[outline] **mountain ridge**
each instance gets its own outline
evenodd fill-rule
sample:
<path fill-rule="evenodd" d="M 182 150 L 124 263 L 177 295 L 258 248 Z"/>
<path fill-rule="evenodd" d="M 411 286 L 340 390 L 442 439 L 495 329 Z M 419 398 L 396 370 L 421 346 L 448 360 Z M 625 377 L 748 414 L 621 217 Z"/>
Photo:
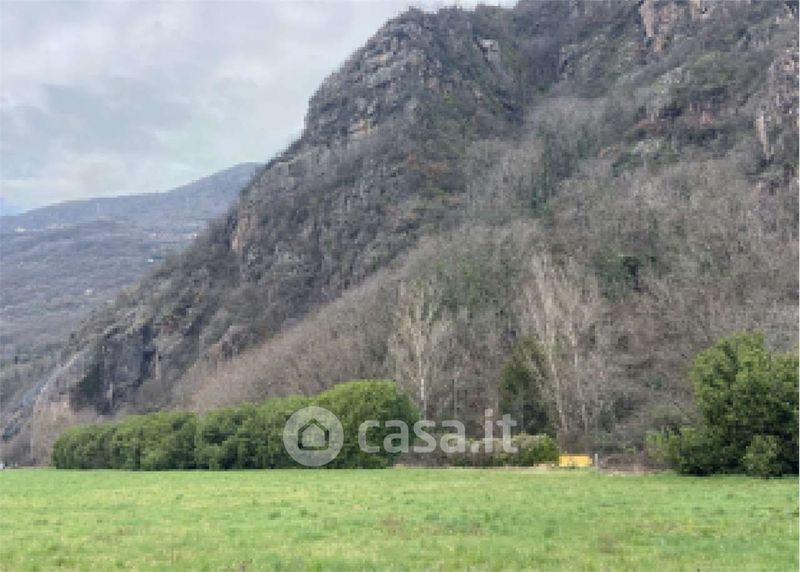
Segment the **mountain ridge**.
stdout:
<path fill-rule="evenodd" d="M 555 3 L 522 2 L 515 8 L 444 9 L 433 15 L 411 10 L 388 23 L 327 80 L 311 100 L 303 136 L 266 166 L 225 217 L 210 227 L 184 254 L 161 267 L 83 328 L 45 380 L 30 412 L 17 414 L 17 454 L 42 463 L 56 434 L 71 423 L 161 408 L 206 407 L 294 391 L 310 392 L 354 376 L 395 378 L 434 418 L 451 412 L 478 426 L 484 407 L 516 407 L 527 398 L 501 385 L 502 371 L 515 350 L 533 339 L 544 356 L 539 387 L 561 440 L 587 447 L 640 441 L 645 430 L 689 414 L 684 371 L 690 354 L 730 328 L 763 327 L 774 345 L 787 346 L 798 336 L 784 313 L 796 307 L 796 221 L 792 222 L 796 134 L 779 126 L 796 121 L 796 89 L 768 69 L 796 69 L 796 3 L 736 6 L 647 0 Z M 732 250 L 737 223 L 747 229 Z M 772 274 L 768 284 L 750 266 Z M 721 201 L 722 183 L 733 200 Z"/>
<path fill-rule="evenodd" d="M 5 231 L 14 231 L 20 227 L 28 231 L 41 230 L 66 224 L 72 225 L 104 218 L 130 218 L 136 216 L 149 216 L 149 212 L 143 214 L 140 209 L 164 208 L 163 202 L 170 199 L 207 197 L 227 200 L 231 198 L 229 186 L 222 183 L 228 178 L 239 180 L 256 171 L 260 164 L 256 163 L 241 163 L 169 190 L 113 196 L 105 196 L 71 200 L 43 206 L 18 213 L 0 216 L 0 222 Z M 198 217 L 204 216 L 202 205 Z"/>
<path fill-rule="evenodd" d="M 0 365 L 1 402 L 7 407 L 18 399 L 28 403 L 30 391 L 24 388 L 24 379 L 52 367 L 55 353 L 81 321 L 113 300 L 119 291 L 144 275 L 161 261 L 179 251 L 212 219 L 224 213 L 255 172 L 257 164 L 241 164 L 170 191 L 132 196 L 68 202 L 41 208 L 18 215 L 0 217 L 3 271 L 0 286 L 0 318 L 2 322 Z"/>

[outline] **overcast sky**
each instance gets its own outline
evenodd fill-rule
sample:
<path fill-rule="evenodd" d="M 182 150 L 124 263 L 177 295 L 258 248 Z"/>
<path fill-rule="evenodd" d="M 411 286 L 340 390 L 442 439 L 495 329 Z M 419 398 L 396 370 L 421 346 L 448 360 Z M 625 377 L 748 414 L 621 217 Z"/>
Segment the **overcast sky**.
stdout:
<path fill-rule="evenodd" d="M 405 9 L 408 0 L 338 1 L 196 2 L 18 2 L 0 0 L 0 208 L 17 211 L 71 199 L 166 190 L 243 161 L 265 162 L 300 133 L 308 99 L 318 85 L 389 18 Z M 413 4 L 430 10 L 443 3 L 426 0 Z"/>

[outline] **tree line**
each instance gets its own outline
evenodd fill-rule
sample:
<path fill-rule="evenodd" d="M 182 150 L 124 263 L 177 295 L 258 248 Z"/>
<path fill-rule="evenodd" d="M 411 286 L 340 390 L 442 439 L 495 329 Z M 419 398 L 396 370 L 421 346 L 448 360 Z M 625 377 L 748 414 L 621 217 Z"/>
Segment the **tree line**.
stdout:
<path fill-rule="evenodd" d="M 52 466 L 64 469 L 184 470 L 191 469 L 208 469 L 212 470 L 293 468 L 300 466 L 287 452 L 283 441 L 284 428 L 292 413 L 309 406 L 321 407 L 333 412 L 342 424 L 344 441 L 340 452 L 326 468 L 384 468 L 391 465 L 401 453 L 385 446 L 387 438 L 397 438 L 396 424 L 386 424 L 389 420 L 402 422 L 408 427 L 420 421 L 420 413 L 407 394 L 392 381 L 361 380 L 342 383 L 314 397 L 296 396 L 269 399 L 259 404 L 250 403 L 210 411 L 204 414 L 173 411 L 130 416 L 120 421 L 71 427 L 60 436 L 53 449 Z M 434 452 L 428 461 L 459 466 L 525 466 L 558 462 L 559 448 L 555 440 L 547 435 L 530 435 L 524 432 L 514 435 L 511 441 L 514 451 L 506 451 L 500 439 L 466 440 L 464 435 L 439 429 L 428 437 L 438 442 L 445 441 L 455 450 Z M 359 427 L 367 420 L 377 421 L 366 434 L 366 448 L 359 442 Z"/>
<path fill-rule="evenodd" d="M 190 469 L 254 469 L 299 467 L 284 448 L 283 429 L 289 417 L 300 409 L 313 405 L 327 409 L 339 418 L 344 432 L 344 443 L 337 457 L 327 466 L 333 468 L 381 468 L 390 465 L 398 454 L 385 451 L 381 446 L 379 453 L 365 453 L 358 445 L 358 428 L 365 419 L 381 420 L 381 425 L 369 431 L 369 440 L 379 445 L 390 431 L 383 422 L 392 419 L 414 424 L 419 418 L 418 410 L 405 393 L 391 381 L 363 380 L 342 383 L 313 397 L 295 396 L 268 399 L 260 404 L 247 404 L 215 410 L 202 415 L 189 412 L 161 412 L 127 417 L 121 421 L 72 427 L 61 435 L 53 448 L 52 463 L 56 468 L 83 469 L 169 470 Z"/>

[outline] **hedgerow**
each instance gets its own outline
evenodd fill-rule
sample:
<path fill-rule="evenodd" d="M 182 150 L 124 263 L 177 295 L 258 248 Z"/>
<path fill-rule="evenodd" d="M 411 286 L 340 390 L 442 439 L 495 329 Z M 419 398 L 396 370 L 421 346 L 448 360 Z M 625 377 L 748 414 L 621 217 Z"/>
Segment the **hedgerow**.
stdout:
<path fill-rule="evenodd" d="M 397 455 L 382 450 L 373 454 L 362 452 L 358 445 L 358 428 L 364 420 L 378 420 L 381 426 L 370 432 L 370 440 L 381 444 L 386 433 L 385 420 L 396 419 L 411 425 L 419 418 L 418 411 L 406 394 L 390 381 L 365 380 L 342 383 L 312 398 L 297 396 L 269 399 L 259 405 L 249 404 L 212 411 L 202 415 L 186 412 L 162 412 L 128 417 L 118 422 L 78 426 L 68 429 L 56 441 L 52 455 L 52 464 L 58 469 L 101 469 L 158 470 L 203 469 L 219 470 L 234 469 L 286 468 L 299 466 L 286 452 L 283 442 L 283 429 L 289 417 L 296 411 L 310 405 L 327 408 L 341 420 L 344 433 L 344 444 L 337 458 L 328 466 L 332 468 L 377 468 L 389 466 Z"/>

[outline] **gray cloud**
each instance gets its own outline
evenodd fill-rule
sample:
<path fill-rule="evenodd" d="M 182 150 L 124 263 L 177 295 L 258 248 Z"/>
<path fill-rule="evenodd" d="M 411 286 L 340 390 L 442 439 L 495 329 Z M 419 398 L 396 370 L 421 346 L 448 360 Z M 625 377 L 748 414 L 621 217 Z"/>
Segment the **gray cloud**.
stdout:
<path fill-rule="evenodd" d="M 299 134 L 308 99 L 324 77 L 336 69 L 352 51 L 367 40 L 384 21 L 406 8 L 406 1 L 380 0 L 367 2 L 86 2 L 3 2 L 0 6 L 0 204 L 29 208 L 64 200 L 168 189 L 241 161 L 266 161 Z M 434 2 L 421 2 L 424 8 L 434 7 Z"/>

